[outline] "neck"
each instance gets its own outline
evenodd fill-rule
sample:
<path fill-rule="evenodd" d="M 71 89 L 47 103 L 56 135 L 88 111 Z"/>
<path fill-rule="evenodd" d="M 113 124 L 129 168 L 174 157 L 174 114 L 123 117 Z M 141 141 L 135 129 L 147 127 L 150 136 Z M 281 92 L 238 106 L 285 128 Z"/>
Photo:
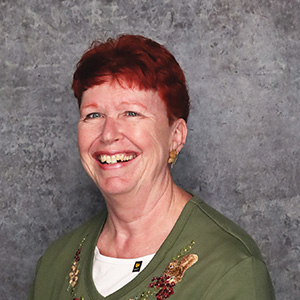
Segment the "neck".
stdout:
<path fill-rule="evenodd" d="M 192 196 L 177 187 L 169 175 L 164 182 L 158 186 L 150 186 L 141 188 L 126 195 L 118 195 L 106 197 L 108 213 L 108 218 L 99 239 L 98 244 L 101 253 L 108 256 L 119 257 L 137 257 L 155 253 L 159 248 L 172 229 L 186 203 Z"/>

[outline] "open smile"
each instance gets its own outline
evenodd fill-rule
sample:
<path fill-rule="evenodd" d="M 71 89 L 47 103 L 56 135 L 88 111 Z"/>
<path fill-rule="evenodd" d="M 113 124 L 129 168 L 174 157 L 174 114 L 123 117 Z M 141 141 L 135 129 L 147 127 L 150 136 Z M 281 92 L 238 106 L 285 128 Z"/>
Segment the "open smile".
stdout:
<path fill-rule="evenodd" d="M 127 162 L 137 157 L 137 155 L 133 153 L 131 154 L 119 153 L 121 154 L 116 154 L 112 155 L 102 154 L 97 156 L 98 161 L 102 164 L 113 164 Z"/>

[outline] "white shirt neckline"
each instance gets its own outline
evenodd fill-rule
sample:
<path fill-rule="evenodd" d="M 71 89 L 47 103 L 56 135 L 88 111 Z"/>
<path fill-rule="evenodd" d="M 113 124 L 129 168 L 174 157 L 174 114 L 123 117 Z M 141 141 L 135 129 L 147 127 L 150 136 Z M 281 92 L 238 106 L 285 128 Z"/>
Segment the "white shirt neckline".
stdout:
<path fill-rule="evenodd" d="M 132 258 L 128 259 L 120 258 L 109 257 L 101 254 L 98 248 L 99 247 L 95 247 L 93 265 L 93 280 L 97 290 L 101 295 L 105 297 L 113 293 L 121 288 L 127 284 L 132 280 L 147 266 L 154 256 L 156 254 L 152 254 L 136 258 Z"/>

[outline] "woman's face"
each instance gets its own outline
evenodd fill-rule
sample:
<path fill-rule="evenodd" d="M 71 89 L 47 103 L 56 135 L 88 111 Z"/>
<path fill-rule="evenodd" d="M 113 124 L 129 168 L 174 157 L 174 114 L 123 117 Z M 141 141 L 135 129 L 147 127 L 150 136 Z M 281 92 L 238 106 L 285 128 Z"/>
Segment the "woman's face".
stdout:
<path fill-rule="evenodd" d="M 169 125 L 166 108 L 156 92 L 123 87 L 115 82 L 108 82 L 88 89 L 83 94 L 80 110 L 80 119 L 78 125 L 78 140 L 80 155 L 84 168 L 100 189 L 104 195 L 122 194 L 158 184 L 162 184 L 169 174 L 168 161 L 169 153 L 174 147 L 174 137 L 176 120 L 172 125 Z"/>

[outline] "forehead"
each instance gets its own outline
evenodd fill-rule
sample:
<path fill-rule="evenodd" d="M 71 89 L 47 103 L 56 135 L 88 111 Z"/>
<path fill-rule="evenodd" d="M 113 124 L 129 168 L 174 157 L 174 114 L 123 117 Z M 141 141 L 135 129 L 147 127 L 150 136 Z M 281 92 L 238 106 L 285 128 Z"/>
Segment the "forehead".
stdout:
<path fill-rule="evenodd" d="M 161 110 L 166 112 L 166 108 L 164 103 L 159 96 L 157 91 L 150 89 L 140 89 L 136 86 L 130 86 L 122 81 L 121 85 L 118 81 L 111 81 L 105 82 L 100 85 L 96 85 L 88 89 L 83 93 L 82 98 L 81 109 L 85 107 L 90 105 L 101 106 L 118 106 L 128 104 L 135 104 L 143 106 L 147 109 L 152 110 Z"/>

